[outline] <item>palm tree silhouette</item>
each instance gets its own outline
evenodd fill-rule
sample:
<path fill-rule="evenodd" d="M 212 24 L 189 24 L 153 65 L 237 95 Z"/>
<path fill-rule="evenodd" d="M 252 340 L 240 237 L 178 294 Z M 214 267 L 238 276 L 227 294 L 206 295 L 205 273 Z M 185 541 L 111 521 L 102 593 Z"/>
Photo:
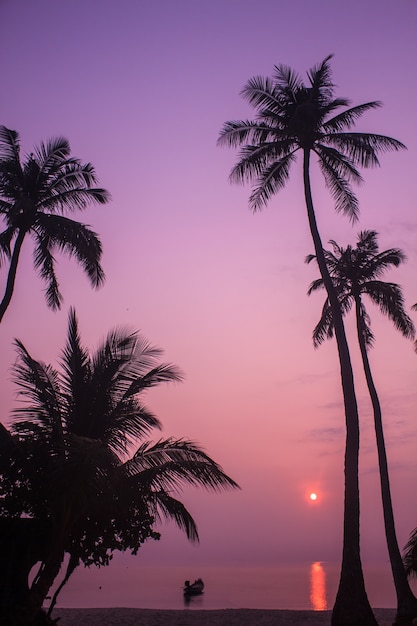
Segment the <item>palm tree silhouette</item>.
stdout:
<path fill-rule="evenodd" d="M 91 202 L 103 204 L 111 198 L 106 190 L 92 186 L 97 182 L 95 171 L 91 164 L 83 164 L 77 159 L 70 156 L 70 146 L 65 138 L 59 137 L 39 145 L 22 163 L 20 157 L 20 142 L 18 133 L 0 125 L 0 213 L 5 223 L 5 228 L 0 234 L 0 266 L 6 259 L 10 259 L 5 292 L 0 305 L 0 323 L 12 299 L 21 248 L 26 235 L 31 235 L 34 241 L 34 265 L 47 286 L 45 294 L 47 305 L 54 310 L 61 307 L 62 298 L 55 272 L 54 252 L 58 250 L 76 258 L 86 273 L 93 287 L 98 287 L 103 283 L 104 275 L 100 262 L 103 249 L 97 234 L 84 225 L 63 215 L 85 208 Z"/>
<path fill-rule="evenodd" d="M 417 614 L 417 600 L 410 589 L 397 540 L 392 503 L 386 450 L 383 429 L 381 406 L 369 363 L 368 350 L 374 344 L 374 336 L 371 327 L 370 319 L 363 302 L 363 295 L 367 296 L 407 339 L 415 336 L 415 329 L 412 321 L 405 311 L 401 287 L 397 284 L 378 280 L 388 268 L 399 266 L 406 258 L 400 249 L 390 249 L 380 252 L 377 239 L 377 232 L 366 230 L 359 233 L 356 247 L 349 246 L 342 248 L 332 239 L 333 252 L 324 250 L 328 269 L 338 295 L 341 310 L 345 315 L 354 307 L 356 317 L 357 333 L 365 376 L 372 404 L 377 445 L 384 519 L 386 537 L 397 598 L 397 623 L 409 623 Z M 326 297 L 320 320 L 314 330 L 313 335 L 314 346 L 318 346 L 327 338 L 333 337 L 334 330 L 332 309 Z M 315 291 L 324 288 L 323 280 L 319 279 L 312 282 L 308 291 L 309 295 Z M 305 259 L 309 263 L 316 259 L 315 255 L 310 255 Z"/>
<path fill-rule="evenodd" d="M 313 204 L 310 177 L 310 161 L 312 152 L 316 155 L 326 184 L 334 198 L 336 211 L 345 213 L 353 221 L 358 216 L 358 202 L 350 184 L 362 181 L 358 167 L 379 166 L 378 153 L 406 147 L 397 140 L 376 134 L 351 132 L 352 126 L 365 112 L 380 107 L 380 102 L 370 102 L 350 108 L 348 99 L 334 97 L 334 85 L 331 80 L 330 55 L 308 72 L 308 85 L 304 84 L 300 76 L 285 65 L 277 65 L 272 78 L 255 77 L 249 80 L 242 90 L 242 94 L 256 110 L 256 121 L 230 121 L 225 123 L 219 137 L 218 144 L 235 147 L 242 146 L 239 160 L 232 170 L 230 177 L 232 182 L 254 182 L 249 204 L 254 211 L 260 210 L 288 181 L 291 167 L 299 150 L 303 154 L 303 178 L 308 220 L 319 267 L 333 312 L 335 332 L 340 364 L 346 423 L 344 528 L 342 565 L 339 587 L 332 615 L 332 625 L 337 626 L 349 625 L 364 626 L 376 624 L 365 590 L 360 554 L 359 533 L 359 495 L 358 472 L 359 432 L 358 412 L 350 356 L 337 295 L 327 268 Z"/>
<path fill-rule="evenodd" d="M 168 438 L 153 443 L 146 438 L 151 430 L 160 427 L 160 421 L 143 405 L 143 392 L 161 383 L 181 380 L 181 374 L 174 365 L 159 363 L 160 350 L 151 346 L 141 335 L 120 330 L 111 331 L 101 346 L 92 355 L 81 343 L 75 311 L 70 310 L 68 337 L 59 370 L 32 358 L 21 342 L 17 340 L 18 360 L 14 367 L 14 380 L 26 402 L 14 411 L 15 421 L 11 428 L 12 439 L 2 430 L 0 434 L 0 444 L 12 460 L 6 465 L 0 465 L 3 480 L 0 485 L 0 517 L 29 516 L 48 525 L 48 539 L 43 559 L 29 591 L 24 608 L 28 625 L 40 613 L 42 605 L 61 568 L 65 553 L 70 553 L 70 575 L 81 560 L 86 564 L 107 564 L 114 550 L 130 550 L 134 555 L 147 537 L 157 537 L 152 525 L 161 517 L 173 520 L 192 542 L 198 540 L 197 524 L 184 505 L 175 497 L 181 487 L 191 485 L 217 490 L 239 487 L 199 446 L 188 440 Z"/>

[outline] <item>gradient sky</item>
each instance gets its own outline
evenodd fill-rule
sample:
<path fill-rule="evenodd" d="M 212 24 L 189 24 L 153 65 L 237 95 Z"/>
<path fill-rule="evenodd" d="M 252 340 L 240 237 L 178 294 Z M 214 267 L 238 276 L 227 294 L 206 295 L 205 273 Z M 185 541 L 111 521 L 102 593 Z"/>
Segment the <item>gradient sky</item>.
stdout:
<path fill-rule="evenodd" d="M 163 436 L 185 437 L 198 441 L 242 487 L 242 491 L 216 495 L 194 490 L 182 494 L 200 529 L 201 544 L 193 547 L 173 526 L 163 527 L 163 540 L 144 546 L 141 557 L 147 563 L 267 564 L 340 559 L 342 546 L 344 419 L 335 342 L 314 349 L 310 338 L 324 302 L 322 294 L 305 295 L 318 270 L 303 260 L 313 249 L 308 229 L 299 163 L 294 169 L 290 184 L 258 215 L 248 211 L 249 186 L 231 186 L 227 179 L 237 151 L 215 147 L 219 131 L 226 120 L 252 117 L 252 110 L 238 93 L 250 76 L 271 74 L 275 64 L 285 63 L 303 73 L 330 53 L 338 95 L 349 97 L 354 104 L 381 99 L 385 107 L 365 115 L 357 128 L 392 136 L 406 143 L 409 151 L 382 156 L 382 168 L 364 173 L 365 182 L 358 191 L 361 208 L 360 222 L 354 225 L 333 210 L 332 201 L 319 174 L 313 167 L 313 193 L 323 242 L 334 238 L 342 245 L 355 242 L 359 229 L 377 229 L 381 248 L 401 247 L 409 262 L 385 277 L 403 285 L 407 308 L 417 301 L 416 194 L 417 138 L 416 128 L 417 8 L 416 0 L 352 0 L 349 4 L 332 0 L 213 0 L 100 0 L 0 0 L 2 78 L 1 123 L 19 132 L 25 154 L 41 141 L 63 134 L 70 140 L 73 155 L 94 164 L 102 185 L 112 193 L 112 202 L 75 216 L 98 232 L 103 242 L 106 284 L 95 293 L 77 264 L 60 257 L 57 270 L 65 302 L 59 313 L 46 309 L 42 285 L 32 266 L 30 242 L 25 243 L 14 298 L 0 329 L 0 368 L 1 418 L 5 423 L 16 398 L 9 371 L 15 357 L 12 338 L 19 337 L 35 357 L 54 364 L 65 341 L 68 308 L 75 306 L 84 342 L 94 348 L 111 327 L 122 325 L 140 331 L 186 373 L 185 383 L 150 391 L 146 400 L 164 424 Z M 382 404 L 399 541 L 402 547 L 417 523 L 416 392 L 417 359 L 411 344 L 369 305 L 377 344 L 370 357 Z M 360 466 L 362 550 L 364 561 L 387 562 L 371 409 L 356 347 L 353 319 L 346 322 L 351 341 L 362 432 Z M 307 499 L 312 490 L 319 494 L 315 504 Z"/>

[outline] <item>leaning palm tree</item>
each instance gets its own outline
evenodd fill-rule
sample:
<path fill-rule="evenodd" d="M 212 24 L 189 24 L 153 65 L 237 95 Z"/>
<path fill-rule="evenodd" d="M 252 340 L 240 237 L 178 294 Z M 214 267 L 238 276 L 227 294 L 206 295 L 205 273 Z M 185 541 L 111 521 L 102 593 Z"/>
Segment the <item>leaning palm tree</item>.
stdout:
<path fill-rule="evenodd" d="M 400 249 L 390 249 L 380 252 L 376 232 L 367 230 L 359 233 L 356 247 L 348 246 L 345 249 L 332 240 L 333 251 L 325 250 L 326 263 L 338 296 L 341 311 L 345 314 L 354 308 L 356 316 L 357 334 L 365 376 L 372 404 L 377 445 L 385 531 L 391 566 L 397 597 L 397 623 L 409 623 L 417 614 L 417 600 L 410 589 L 397 540 L 392 503 L 386 450 L 383 429 L 381 405 L 372 374 L 368 354 L 369 348 L 373 346 L 375 338 L 370 326 L 370 318 L 363 301 L 363 297 L 367 296 L 406 338 L 413 338 L 415 334 L 414 324 L 404 309 L 404 300 L 401 287 L 397 284 L 380 280 L 381 276 L 391 267 L 398 267 L 406 258 Z M 334 334 L 333 314 L 328 298 L 326 298 L 320 319 L 313 333 L 313 342 L 316 347 Z M 309 295 L 319 289 L 324 289 L 323 278 L 312 282 L 308 291 Z M 309 263 L 316 259 L 316 255 L 310 255 L 305 259 Z"/>
<path fill-rule="evenodd" d="M 335 209 L 355 221 L 358 214 L 358 202 L 350 184 L 362 181 L 358 167 L 379 166 L 378 153 L 406 147 L 395 139 L 371 133 L 355 133 L 350 130 L 363 114 L 380 106 L 379 102 L 370 102 L 350 108 L 348 99 L 334 97 L 334 85 L 331 79 L 330 55 L 324 61 L 309 71 L 307 84 L 291 69 L 283 65 L 276 66 L 272 78 L 255 77 L 249 80 L 241 92 L 257 112 L 255 121 L 244 120 L 226 122 L 220 134 L 219 144 L 235 147 L 242 146 L 239 160 L 231 172 L 231 182 L 253 182 L 254 186 L 250 198 L 250 207 L 257 212 L 287 183 L 297 152 L 301 152 L 303 161 L 303 179 L 308 221 L 320 270 L 333 312 L 341 374 L 346 423 L 344 530 L 341 576 L 332 618 L 333 626 L 367 626 L 376 624 L 365 590 L 360 554 L 359 529 L 359 495 L 358 472 L 359 432 L 358 412 L 350 357 L 338 299 L 327 268 L 313 204 L 310 177 L 310 162 L 312 154 L 317 158 L 326 183 L 335 201 Z"/>
<path fill-rule="evenodd" d="M 76 258 L 86 273 L 93 287 L 99 287 L 105 278 L 101 265 L 102 246 L 97 234 L 85 225 L 64 215 L 84 208 L 91 202 L 103 204 L 109 200 L 109 193 L 103 189 L 94 187 L 97 180 L 92 164 L 82 164 L 79 159 L 70 156 L 70 146 L 65 138 L 59 137 L 41 144 L 22 162 L 20 156 L 20 140 L 17 132 L 0 125 L 0 211 L 5 227 L 0 234 L 0 266 L 9 260 L 5 291 L 0 306 L 0 323 L 12 299 L 21 249 L 26 236 L 30 235 L 34 241 L 34 264 L 47 287 L 45 292 L 47 304 L 52 309 L 60 308 L 62 299 L 55 271 L 54 251 L 60 251 Z"/>
<path fill-rule="evenodd" d="M 14 378 L 25 402 L 15 410 L 10 437 L 1 431 L 0 446 L 9 456 L 9 462 L 0 464 L 0 517 L 13 518 L 19 515 L 43 522 L 48 531 L 41 564 L 21 607 L 22 625 L 41 615 L 42 604 L 60 572 L 65 553 L 70 555 L 70 575 L 79 563 L 107 565 L 114 550 L 130 550 L 134 555 L 147 538 L 157 538 L 153 523 L 161 518 L 172 519 L 191 541 L 198 540 L 197 523 L 176 495 L 183 485 L 196 485 L 215 491 L 238 486 L 201 448 L 191 441 L 169 438 L 152 443 L 147 438 L 151 430 L 160 427 L 160 421 L 144 406 L 142 398 L 147 390 L 161 383 L 181 380 L 180 370 L 169 364 L 159 363 L 160 352 L 139 335 L 121 330 L 111 331 L 102 345 L 92 355 L 81 343 L 75 312 L 70 311 L 68 337 L 59 369 L 35 360 L 21 342 L 17 340 L 18 360 L 14 368 Z"/>

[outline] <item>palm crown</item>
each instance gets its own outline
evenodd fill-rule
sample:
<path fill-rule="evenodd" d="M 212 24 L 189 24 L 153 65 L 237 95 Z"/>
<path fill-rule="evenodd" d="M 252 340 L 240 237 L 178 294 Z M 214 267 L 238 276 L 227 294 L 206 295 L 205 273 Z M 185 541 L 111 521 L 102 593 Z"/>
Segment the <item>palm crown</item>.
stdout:
<path fill-rule="evenodd" d="M 347 109 L 350 103 L 346 98 L 335 98 L 329 62 L 333 55 L 329 55 L 318 65 L 308 72 L 308 85 L 304 84 L 300 76 L 286 65 L 277 65 L 272 78 L 256 77 L 249 80 L 242 90 L 242 94 L 256 110 L 256 121 L 230 121 L 225 123 L 219 138 L 219 145 L 242 146 L 239 160 L 231 172 L 231 180 L 237 182 L 252 181 L 256 184 L 250 197 L 250 204 L 253 210 L 261 209 L 275 193 L 285 186 L 298 150 L 311 150 L 317 155 L 322 173 L 335 201 L 335 208 L 355 220 L 358 213 L 358 203 L 350 183 L 360 183 L 362 179 L 357 166 L 368 167 L 380 164 L 376 153 L 404 148 L 402 143 L 386 136 L 370 133 L 355 133 L 350 130 L 365 111 L 381 106 L 381 102 L 373 101 Z"/>
<path fill-rule="evenodd" d="M 147 507 L 153 515 L 171 517 L 193 540 L 198 538 L 195 522 L 183 505 L 172 496 L 183 484 L 199 485 L 214 490 L 237 486 L 207 454 L 191 441 L 170 438 L 153 443 L 145 439 L 151 430 L 160 427 L 160 422 L 142 402 L 143 392 L 161 383 L 181 380 L 181 374 L 175 366 L 158 362 L 161 352 L 136 333 L 117 330 L 111 332 L 93 355 L 81 345 L 75 312 L 71 310 L 67 343 L 63 351 L 60 371 L 32 358 L 21 342 L 16 341 L 19 359 L 14 368 L 14 379 L 26 403 L 14 411 L 16 419 L 11 431 L 18 438 L 14 467 L 20 478 L 9 487 L 8 499 L 14 494 L 23 512 L 40 518 L 62 515 L 73 524 L 88 515 L 94 501 L 98 507 L 97 493 L 106 501 L 117 493 L 120 507 L 123 493 L 127 508 L 134 503 L 142 509 Z M 11 446 L 7 436 L 2 444 Z M 24 449 L 23 457 L 18 449 Z"/>
<path fill-rule="evenodd" d="M 361 296 L 366 294 L 370 299 L 394 324 L 397 329 L 407 338 L 412 338 L 415 333 L 414 325 L 404 308 L 404 300 L 401 288 L 397 283 L 387 282 L 378 279 L 391 267 L 398 267 L 405 259 L 405 254 L 399 249 L 393 248 L 380 252 L 377 239 L 377 232 L 365 230 L 359 233 L 356 247 L 348 245 L 345 249 L 332 240 L 333 252 L 326 250 L 324 252 L 328 269 L 337 292 L 342 313 L 346 314 L 357 303 L 360 314 L 361 328 L 365 342 L 368 347 L 373 346 L 374 336 L 371 329 L 370 320 Z M 327 298 L 323 307 L 321 318 L 313 333 L 313 341 L 316 346 L 320 344 L 327 338 L 332 338 L 334 329 L 332 309 Z M 314 291 L 325 288 L 322 277 L 312 282 L 308 291 L 309 296 Z M 305 259 L 308 263 L 316 259 L 315 255 L 310 255 Z"/>
<path fill-rule="evenodd" d="M 20 248 L 26 235 L 30 234 L 34 241 L 34 264 L 41 277 L 47 283 L 46 296 L 47 303 L 53 310 L 60 307 L 62 299 L 54 267 L 55 263 L 54 252 L 58 250 L 75 257 L 83 268 L 94 287 L 101 285 L 105 277 L 100 263 L 102 251 L 101 243 L 96 233 L 82 224 L 63 215 L 85 209 L 91 202 L 103 204 L 111 198 L 106 190 L 94 186 L 97 180 L 93 166 L 88 163 L 82 164 L 79 159 L 70 156 L 70 146 L 65 138 L 59 137 L 41 144 L 22 162 L 20 158 L 20 140 L 17 132 L 0 126 L 0 214 L 6 227 L 0 234 L 0 266 L 11 257 L 6 293 L 0 308 L 1 318 L 9 303 L 13 289 Z"/>

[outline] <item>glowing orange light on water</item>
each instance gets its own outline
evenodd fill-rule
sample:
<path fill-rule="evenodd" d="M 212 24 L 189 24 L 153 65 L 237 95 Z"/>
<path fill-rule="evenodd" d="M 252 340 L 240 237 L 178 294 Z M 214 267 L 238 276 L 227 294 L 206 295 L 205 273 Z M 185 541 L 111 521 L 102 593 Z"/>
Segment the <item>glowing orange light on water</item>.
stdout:
<path fill-rule="evenodd" d="M 320 562 L 315 562 L 311 564 L 310 575 L 310 600 L 313 611 L 323 611 L 327 610 L 326 577 L 325 572 Z"/>

